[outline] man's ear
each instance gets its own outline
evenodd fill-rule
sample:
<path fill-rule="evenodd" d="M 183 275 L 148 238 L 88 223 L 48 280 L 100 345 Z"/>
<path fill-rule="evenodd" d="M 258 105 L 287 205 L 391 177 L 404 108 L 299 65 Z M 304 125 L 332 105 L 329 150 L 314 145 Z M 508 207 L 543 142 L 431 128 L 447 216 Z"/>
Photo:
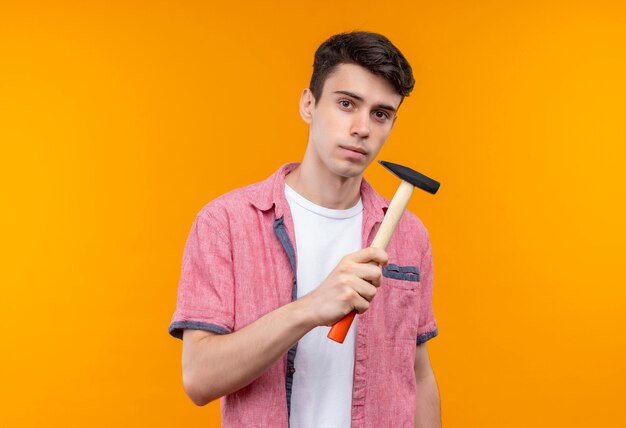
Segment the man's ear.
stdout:
<path fill-rule="evenodd" d="M 299 108 L 300 114 L 303 120 L 308 124 L 310 124 L 312 120 L 312 112 L 315 107 L 315 99 L 310 89 L 308 88 L 303 90 L 300 101 Z"/>

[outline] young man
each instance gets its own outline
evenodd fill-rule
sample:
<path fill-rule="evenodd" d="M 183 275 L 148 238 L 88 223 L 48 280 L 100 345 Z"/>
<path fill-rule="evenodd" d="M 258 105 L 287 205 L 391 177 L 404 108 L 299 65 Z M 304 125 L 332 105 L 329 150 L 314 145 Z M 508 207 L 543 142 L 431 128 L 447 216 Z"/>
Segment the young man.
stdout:
<path fill-rule="evenodd" d="M 195 404 L 202 405 L 222 396 L 223 427 L 440 427 L 439 397 L 425 342 L 438 334 L 431 303 L 433 282 L 432 255 L 427 231 L 417 217 L 406 211 L 386 251 L 369 247 L 389 204 L 363 178 L 364 169 L 373 161 L 392 130 L 398 108 L 415 84 L 410 66 L 401 53 L 385 37 L 373 33 L 357 32 L 333 36 L 317 49 L 310 87 L 301 93 L 300 114 L 309 127 L 308 143 L 302 163 L 285 165 L 267 180 L 223 195 L 205 206 L 196 218 L 185 247 L 177 306 L 169 331 L 173 336 L 183 338 L 183 382 L 186 391 Z M 358 314 L 343 345 L 325 338 L 330 325 L 355 309 Z"/>

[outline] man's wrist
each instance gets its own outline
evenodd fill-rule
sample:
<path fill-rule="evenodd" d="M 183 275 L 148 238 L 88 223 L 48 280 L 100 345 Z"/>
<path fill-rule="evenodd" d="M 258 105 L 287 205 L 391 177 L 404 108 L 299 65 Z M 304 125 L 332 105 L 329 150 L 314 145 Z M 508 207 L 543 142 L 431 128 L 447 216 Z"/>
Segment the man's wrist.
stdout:
<path fill-rule="evenodd" d="M 306 297 L 290 302 L 289 307 L 290 315 L 297 326 L 303 329 L 307 332 L 311 330 L 319 325 L 314 311 Z"/>

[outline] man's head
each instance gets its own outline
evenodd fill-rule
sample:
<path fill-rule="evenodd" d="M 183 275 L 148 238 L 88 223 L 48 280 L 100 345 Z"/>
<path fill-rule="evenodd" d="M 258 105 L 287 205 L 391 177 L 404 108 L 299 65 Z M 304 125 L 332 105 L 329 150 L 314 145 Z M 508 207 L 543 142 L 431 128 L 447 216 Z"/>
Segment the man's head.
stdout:
<path fill-rule="evenodd" d="M 385 79 L 401 97 L 408 96 L 412 90 L 415 82 L 411 67 L 403 55 L 384 35 L 368 32 L 352 32 L 334 35 L 320 45 L 315 54 L 312 77 L 309 87 L 315 99 L 319 102 L 327 77 L 341 64 L 353 64 L 363 67 L 371 73 Z"/>
<path fill-rule="evenodd" d="M 309 124 L 309 137 L 303 163 L 307 169 L 316 171 L 318 177 L 324 176 L 360 179 L 364 170 L 374 160 L 385 143 L 396 120 L 396 114 L 404 96 L 408 95 L 414 84 L 410 66 L 402 54 L 382 35 L 358 32 L 333 36 L 321 45 L 315 56 L 314 72 L 310 87 L 303 90 L 300 101 L 300 114 L 304 121 Z"/>

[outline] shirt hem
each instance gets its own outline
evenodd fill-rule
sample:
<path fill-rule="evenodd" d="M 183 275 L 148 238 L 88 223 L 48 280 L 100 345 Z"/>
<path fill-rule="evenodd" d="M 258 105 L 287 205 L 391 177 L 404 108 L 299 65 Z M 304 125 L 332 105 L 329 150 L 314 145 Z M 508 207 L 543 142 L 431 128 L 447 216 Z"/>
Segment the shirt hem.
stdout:
<path fill-rule="evenodd" d="M 438 335 L 438 328 L 435 328 L 435 329 L 431 331 L 417 337 L 416 341 L 416 345 L 418 345 L 422 344 L 435 337 Z"/>
<path fill-rule="evenodd" d="M 183 329 L 189 329 L 200 330 L 212 332 L 219 334 L 227 334 L 231 332 L 227 329 L 218 325 L 203 322 L 195 321 L 177 321 L 171 323 L 168 330 L 169 334 L 175 338 L 182 339 L 183 335 Z"/>

